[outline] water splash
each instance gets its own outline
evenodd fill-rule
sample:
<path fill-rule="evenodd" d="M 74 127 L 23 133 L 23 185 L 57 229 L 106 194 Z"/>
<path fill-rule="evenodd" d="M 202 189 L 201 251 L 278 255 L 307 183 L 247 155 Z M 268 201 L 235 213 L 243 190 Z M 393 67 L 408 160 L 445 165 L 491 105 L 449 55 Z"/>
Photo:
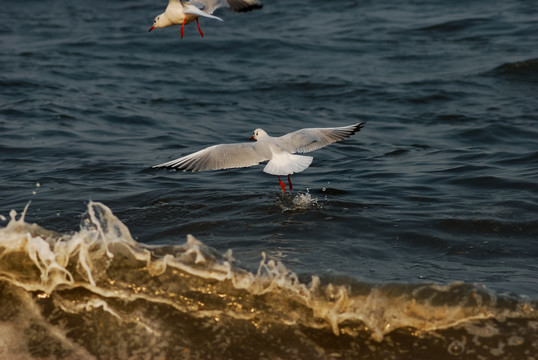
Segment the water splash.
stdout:
<path fill-rule="evenodd" d="M 314 209 L 320 209 L 323 207 L 318 203 L 318 199 L 312 197 L 308 188 L 305 193 L 289 194 L 282 194 L 279 198 L 279 204 L 283 212 L 304 211 Z"/>

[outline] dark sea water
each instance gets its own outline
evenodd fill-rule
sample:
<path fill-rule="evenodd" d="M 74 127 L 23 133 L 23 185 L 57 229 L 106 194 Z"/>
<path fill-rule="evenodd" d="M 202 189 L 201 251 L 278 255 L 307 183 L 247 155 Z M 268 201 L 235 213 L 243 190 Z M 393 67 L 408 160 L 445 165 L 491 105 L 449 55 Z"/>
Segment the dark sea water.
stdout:
<path fill-rule="evenodd" d="M 0 359 L 538 359 L 538 4 L 534 1 L 268 1 L 262 10 L 246 14 L 218 11 L 224 22 L 200 19 L 205 36 L 202 40 L 194 24 L 187 25 L 181 41 L 178 26 L 146 32 L 167 1 L 6 1 L 0 13 L 0 336 Z M 352 124 L 367 121 L 360 134 L 315 152 L 312 167 L 292 177 L 295 189 L 282 195 L 276 178 L 262 172 L 263 167 L 195 173 L 153 170 L 149 167 L 216 144 L 247 141 L 256 127 L 276 136 L 305 127 L 332 127 Z"/>

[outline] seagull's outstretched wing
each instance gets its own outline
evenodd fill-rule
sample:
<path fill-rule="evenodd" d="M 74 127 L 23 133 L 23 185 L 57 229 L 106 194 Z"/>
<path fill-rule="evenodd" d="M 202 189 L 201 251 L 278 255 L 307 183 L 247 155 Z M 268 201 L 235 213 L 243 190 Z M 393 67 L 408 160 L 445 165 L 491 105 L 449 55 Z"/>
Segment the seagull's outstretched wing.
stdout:
<path fill-rule="evenodd" d="M 247 167 L 253 166 L 270 159 L 270 152 L 266 146 L 260 146 L 259 143 L 238 143 L 234 144 L 224 144 L 212 146 L 191 154 L 168 162 L 153 166 L 153 168 L 172 168 L 185 171 L 195 171 L 214 170 Z"/>
<path fill-rule="evenodd" d="M 256 9 L 260 9 L 264 6 L 260 1 L 256 0 L 192 0 L 188 3 L 197 7 L 203 11 L 209 14 L 213 14 L 213 12 L 219 8 L 223 7 L 227 7 L 231 10 L 235 12 L 246 12 L 251 11 Z"/>
<path fill-rule="evenodd" d="M 360 130 L 365 124 L 365 122 L 361 122 L 353 125 L 333 128 L 309 128 L 303 129 L 281 136 L 277 142 L 278 145 L 290 153 L 304 153 L 316 150 L 328 145 L 345 139 L 351 136 Z"/>

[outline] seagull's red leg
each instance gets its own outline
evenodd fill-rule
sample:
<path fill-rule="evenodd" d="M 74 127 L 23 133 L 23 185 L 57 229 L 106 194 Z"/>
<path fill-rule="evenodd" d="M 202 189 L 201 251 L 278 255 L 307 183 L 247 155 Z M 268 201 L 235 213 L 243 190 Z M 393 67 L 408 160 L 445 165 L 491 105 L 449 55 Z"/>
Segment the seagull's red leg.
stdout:
<path fill-rule="evenodd" d="M 197 17 L 196 20 L 198 27 L 199 32 L 202 38 L 204 37 L 204 35 L 200 27 L 199 22 Z"/>
<path fill-rule="evenodd" d="M 290 175 L 288 175 L 288 179 L 289 189 L 292 190 L 293 190 L 293 186 L 290 178 Z"/>
<path fill-rule="evenodd" d="M 282 191 L 285 192 L 286 185 L 282 182 L 279 176 L 278 177 L 278 178 L 280 185 Z"/>
<path fill-rule="evenodd" d="M 183 38 L 184 34 L 184 26 L 186 22 L 187 18 L 185 17 L 182 24 L 181 31 L 181 38 Z"/>

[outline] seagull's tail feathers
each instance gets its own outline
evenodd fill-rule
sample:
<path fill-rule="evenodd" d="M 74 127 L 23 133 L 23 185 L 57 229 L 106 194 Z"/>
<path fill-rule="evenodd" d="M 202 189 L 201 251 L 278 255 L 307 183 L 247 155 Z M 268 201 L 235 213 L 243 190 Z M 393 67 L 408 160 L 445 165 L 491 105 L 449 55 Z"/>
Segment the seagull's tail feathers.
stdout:
<path fill-rule="evenodd" d="M 219 17 L 215 16 L 205 12 L 199 9 L 194 6 L 189 7 L 189 9 L 185 9 L 184 12 L 185 14 L 189 14 L 196 15 L 200 17 L 204 17 L 213 19 L 221 21 L 223 21 L 224 20 Z"/>
<path fill-rule="evenodd" d="M 272 175 L 290 175 L 304 170 L 309 167 L 313 160 L 313 157 L 309 156 L 299 155 L 293 155 L 286 152 L 283 152 L 278 154 L 273 155 L 273 158 L 268 162 L 263 171 Z"/>

